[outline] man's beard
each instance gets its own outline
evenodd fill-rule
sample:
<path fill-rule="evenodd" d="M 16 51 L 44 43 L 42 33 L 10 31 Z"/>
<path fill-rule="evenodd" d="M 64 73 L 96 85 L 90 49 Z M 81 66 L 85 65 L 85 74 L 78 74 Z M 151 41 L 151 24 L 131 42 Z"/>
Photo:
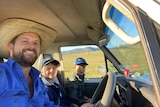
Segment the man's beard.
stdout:
<path fill-rule="evenodd" d="M 29 59 L 25 57 L 24 52 L 24 51 L 23 49 L 21 53 L 19 53 L 21 52 L 17 53 L 13 50 L 12 58 L 15 60 L 21 65 L 25 67 L 31 67 L 34 63 L 38 57 L 37 53 L 34 49 L 35 55 L 35 57 L 31 58 L 29 58 Z M 26 48 L 26 50 L 27 50 L 27 49 Z M 29 50 L 29 49 L 28 48 L 28 50 Z"/>

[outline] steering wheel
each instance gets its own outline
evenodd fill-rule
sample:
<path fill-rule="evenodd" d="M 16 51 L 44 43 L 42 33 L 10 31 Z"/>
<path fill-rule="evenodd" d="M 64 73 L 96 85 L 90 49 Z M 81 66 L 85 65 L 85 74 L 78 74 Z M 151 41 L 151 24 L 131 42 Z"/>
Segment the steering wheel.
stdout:
<path fill-rule="evenodd" d="M 91 103 L 93 104 L 97 102 L 98 101 L 101 96 L 102 98 L 100 103 L 100 107 L 110 107 L 113 97 L 115 91 L 116 83 L 116 77 L 114 73 L 112 72 L 108 72 L 106 75 L 99 84 L 96 89 L 91 99 Z"/>

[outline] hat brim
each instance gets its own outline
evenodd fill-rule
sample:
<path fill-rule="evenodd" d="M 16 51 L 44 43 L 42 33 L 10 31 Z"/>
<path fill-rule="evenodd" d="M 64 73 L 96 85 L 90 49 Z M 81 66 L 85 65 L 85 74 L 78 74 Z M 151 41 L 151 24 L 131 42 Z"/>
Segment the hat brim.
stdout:
<path fill-rule="evenodd" d="M 44 25 L 37 22 L 26 19 L 18 18 L 10 18 L 5 20 L 0 23 L 0 44 L 1 42 L 0 49 L 0 56 L 6 58 L 10 57 L 9 56 L 8 44 L 10 43 L 12 39 L 21 34 L 26 32 L 30 32 L 35 33 L 39 35 L 41 40 L 41 52 L 42 52 L 48 47 L 52 44 L 56 37 L 56 31 L 53 29 L 49 27 Z"/>
<path fill-rule="evenodd" d="M 42 65 L 42 67 L 50 63 L 55 63 L 57 67 L 61 65 L 60 64 L 59 61 L 53 59 L 51 60 L 50 60 L 46 62 Z"/>
<path fill-rule="evenodd" d="M 79 64 L 75 64 L 78 65 L 89 65 L 86 63 L 81 63 Z"/>

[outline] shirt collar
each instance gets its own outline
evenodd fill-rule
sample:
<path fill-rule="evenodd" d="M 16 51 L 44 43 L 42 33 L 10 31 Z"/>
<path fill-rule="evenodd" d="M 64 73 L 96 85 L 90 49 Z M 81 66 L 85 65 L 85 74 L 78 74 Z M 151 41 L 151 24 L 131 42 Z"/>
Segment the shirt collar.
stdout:
<path fill-rule="evenodd" d="M 9 57 L 7 62 L 13 71 L 17 70 L 18 68 L 21 69 L 21 68 L 20 64 L 15 61 L 14 59 L 10 58 Z M 39 73 L 40 73 L 36 68 L 32 67 L 30 71 L 30 73 L 29 73 L 33 80 L 37 79 L 38 77 L 39 79 Z M 23 72 L 23 71 L 22 70 L 22 72 Z M 19 72 L 19 74 L 20 74 L 20 73 Z"/>
<path fill-rule="evenodd" d="M 20 66 L 14 59 L 10 58 L 9 57 L 7 62 L 12 68 L 16 65 L 19 65 Z"/>
<path fill-rule="evenodd" d="M 41 74 L 40 78 L 41 76 L 43 83 L 44 81 L 44 84 L 48 86 L 55 85 L 54 80 L 51 80 L 44 78 Z"/>
<path fill-rule="evenodd" d="M 84 81 L 84 78 L 85 74 L 81 75 L 77 74 L 75 74 L 75 79 L 77 79 L 79 81 Z"/>

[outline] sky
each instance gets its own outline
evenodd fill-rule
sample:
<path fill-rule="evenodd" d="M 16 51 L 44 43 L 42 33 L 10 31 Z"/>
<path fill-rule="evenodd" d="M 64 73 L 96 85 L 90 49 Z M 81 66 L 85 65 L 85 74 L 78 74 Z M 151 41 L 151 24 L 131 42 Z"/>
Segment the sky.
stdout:
<path fill-rule="evenodd" d="M 73 46 L 61 47 L 62 52 L 63 51 L 66 51 L 75 49 L 80 48 L 90 47 L 94 47 L 97 48 L 97 46 L 93 45 L 84 45 L 82 46 Z"/>

